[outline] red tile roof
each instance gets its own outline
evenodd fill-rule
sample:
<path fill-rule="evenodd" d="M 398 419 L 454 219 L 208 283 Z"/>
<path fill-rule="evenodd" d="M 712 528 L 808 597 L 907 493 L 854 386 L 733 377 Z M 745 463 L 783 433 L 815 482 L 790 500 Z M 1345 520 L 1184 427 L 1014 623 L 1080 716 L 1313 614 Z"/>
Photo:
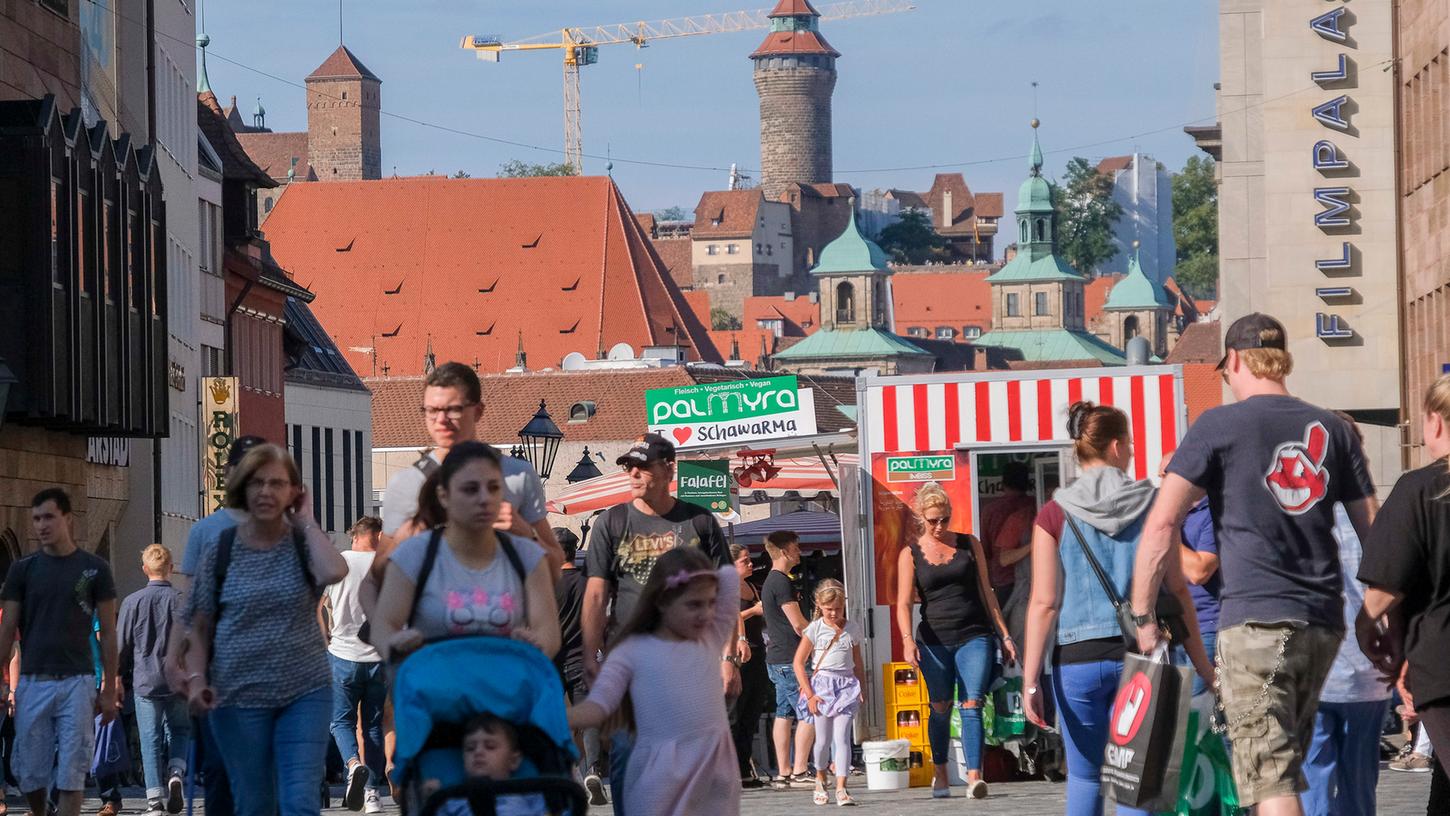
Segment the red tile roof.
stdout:
<path fill-rule="evenodd" d="M 692 241 L 688 238 L 672 238 L 668 239 L 653 239 L 651 243 L 668 273 L 677 286 L 683 288 L 694 286 L 692 251 Z"/>
<path fill-rule="evenodd" d="M 1005 214 L 1003 193 L 997 192 L 985 192 L 975 194 L 975 214 L 979 217 L 985 217 L 1000 218 Z"/>
<path fill-rule="evenodd" d="M 1190 363 L 1184 365 L 1184 396 L 1190 425 L 1194 422 L 1206 411 L 1223 403 L 1223 387 L 1220 375 L 1216 368 L 1217 359 L 1212 363 Z"/>
<path fill-rule="evenodd" d="M 816 31 L 799 31 L 774 31 L 768 34 L 764 41 L 750 56 L 756 58 L 775 56 L 821 54 L 839 58 L 840 54 Z"/>
<path fill-rule="evenodd" d="M 654 232 L 656 224 L 656 219 L 653 213 L 646 212 L 642 213 L 636 213 L 635 217 L 643 230 L 652 238 L 654 238 Z"/>
<path fill-rule="evenodd" d="M 479 362 L 483 371 L 496 372 L 512 366 L 521 333 L 531 368 L 557 366 L 570 351 L 592 358 L 622 341 L 634 347 L 682 345 L 690 359 L 717 360 L 704 333 L 612 181 L 603 177 L 544 177 L 513 179 L 460 179 L 417 177 L 294 186 L 268 217 L 267 230 L 275 257 L 298 281 L 318 292 L 316 311 L 358 371 L 379 371 L 386 364 L 394 375 L 420 374 L 429 342 L 439 357 Z"/>
<path fill-rule="evenodd" d="M 294 180 L 302 181 L 317 180 L 309 164 L 308 132 L 269 132 L 265 133 L 239 133 L 237 139 L 252 160 L 275 181 L 286 182 L 293 158 L 297 159 Z"/>
<path fill-rule="evenodd" d="M 732 359 L 743 360 L 755 364 L 761 356 L 762 340 L 767 353 L 773 354 L 777 350 L 777 339 L 771 331 L 756 328 L 753 324 L 746 324 L 744 328 L 735 330 L 710 331 L 709 335 L 723 359 L 728 361 Z M 739 356 L 731 358 L 732 350 L 738 345 Z"/>
<path fill-rule="evenodd" d="M 691 290 L 689 291 L 682 291 L 681 295 L 690 311 L 707 329 L 711 326 L 711 318 L 710 314 L 711 308 L 708 290 Z"/>
<path fill-rule="evenodd" d="M 906 336 L 910 328 L 920 327 L 928 329 L 934 338 L 936 327 L 951 326 L 960 340 L 965 326 L 976 326 L 986 333 L 992 328 L 991 285 L 986 282 L 989 271 L 972 271 L 895 275 L 891 282 L 897 334 Z"/>
<path fill-rule="evenodd" d="M 1097 167 L 1099 173 L 1111 175 L 1116 172 L 1126 170 L 1132 167 L 1133 159 L 1132 155 L 1109 157 L 1100 161 Z"/>
<path fill-rule="evenodd" d="M 1204 363 L 1216 366 L 1223 353 L 1221 324 L 1217 321 L 1190 324 L 1185 327 L 1178 341 L 1165 359 L 1165 363 L 1176 364 Z"/>
<path fill-rule="evenodd" d="M 258 187 L 269 188 L 277 186 L 251 159 L 238 141 L 238 137 L 227 122 L 213 91 L 207 91 L 197 96 L 198 114 L 198 126 L 203 135 L 222 161 L 224 177 L 255 183 Z"/>
<path fill-rule="evenodd" d="M 900 202 L 900 206 L 904 208 L 911 208 L 924 209 L 928 207 L 927 203 L 921 194 L 917 192 L 897 189 L 890 189 L 886 191 L 888 196 L 895 199 Z"/>
<path fill-rule="evenodd" d="M 691 235 L 700 238 L 747 238 L 754 234 L 760 205 L 764 198 L 759 188 L 742 190 L 705 192 L 695 210 L 695 224 Z"/>
<path fill-rule="evenodd" d="M 307 80 L 322 79 L 368 79 L 380 82 L 379 78 L 366 68 L 350 50 L 343 45 L 339 45 L 337 49 L 316 69 L 306 78 Z"/>
<path fill-rule="evenodd" d="M 939 233 L 956 234 L 971 234 L 978 217 L 1000 218 L 1003 214 L 1003 197 L 1001 193 L 987 193 L 973 194 L 961 173 L 940 173 L 935 176 L 931 189 L 920 195 L 933 212 L 933 226 Z M 952 197 L 950 220 L 951 226 L 942 226 L 945 195 L 948 191 Z"/>
<path fill-rule="evenodd" d="M 755 326 L 758 319 L 782 319 L 786 321 L 785 334 L 791 336 L 808 336 L 820 328 L 820 304 L 811 302 L 807 295 L 799 295 L 793 300 L 787 300 L 782 296 L 755 296 L 747 297 L 744 302 L 742 322 L 747 328 Z"/>
<path fill-rule="evenodd" d="M 645 390 L 655 388 L 694 385 L 694 381 L 683 366 L 650 369 L 481 375 L 485 407 L 478 429 L 478 438 L 494 444 L 511 444 L 517 440 L 518 432 L 532 418 L 541 399 L 568 442 L 615 441 L 633 439 L 646 430 Z M 365 377 L 364 382 L 373 392 L 373 446 L 381 448 L 422 447 L 430 443 L 419 409 L 423 388 L 423 377 Z M 586 422 L 569 422 L 571 405 L 584 400 L 594 401 L 597 411 Z"/>
<path fill-rule="evenodd" d="M 1112 287 L 1125 276 L 1121 275 L 1109 275 L 1091 279 L 1084 288 L 1084 316 L 1086 321 L 1090 322 L 1102 313 L 1106 301 Z"/>
<path fill-rule="evenodd" d="M 808 0 L 780 0 L 769 15 L 769 17 L 808 16 L 820 17 L 819 13 Z"/>

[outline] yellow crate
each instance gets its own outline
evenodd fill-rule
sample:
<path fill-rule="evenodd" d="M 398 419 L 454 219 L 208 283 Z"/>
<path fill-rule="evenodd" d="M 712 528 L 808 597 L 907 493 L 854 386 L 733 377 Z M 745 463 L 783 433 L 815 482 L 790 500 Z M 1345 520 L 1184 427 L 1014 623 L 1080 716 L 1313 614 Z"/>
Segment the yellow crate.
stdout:
<path fill-rule="evenodd" d="M 888 707 L 920 704 L 928 701 L 928 696 L 919 670 L 905 662 L 884 663 L 882 669 L 884 697 Z"/>
<path fill-rule="evenodd" d="M 930 748 L 925 744 L 913 744 L 910 749 L 909 758 L 909 787 L 928 787 L 932 784 L 934 773 L 934 767 L 931 761 Z"/>
<path fill-rule="evenodd" d="M 906 739 L 913 744 L 925 742 L 927 733 L 926 729 L 927 725 L 926 716 L 923 712 L 923 707 L 919 705 L 888 706 L 887 715 L 887 739 Z"/>

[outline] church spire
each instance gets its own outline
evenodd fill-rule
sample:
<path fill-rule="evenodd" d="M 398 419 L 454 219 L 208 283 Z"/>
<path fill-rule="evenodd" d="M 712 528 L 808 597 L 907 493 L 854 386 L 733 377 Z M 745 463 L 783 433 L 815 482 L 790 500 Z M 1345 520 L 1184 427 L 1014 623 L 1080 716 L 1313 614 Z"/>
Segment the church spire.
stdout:
<path fill-rule="evenodd" d="M 521 330 L 518 334 L 518 343 L 516 355 L 515 367 L 526 371 L 526 354 L 524 347 Z"/>
<path fill-rule="evenodd" d="M 197 36 L 196 43 L 201 52 L 197 83 L 196 93 L 201 94 L 212 92 L 208 77 L 205 50 L 210 43 L 212 39 L 204 32 Z"/>
<path fill-rule="evenodd" d="M 1040 125 L 1040 120 L 1034 117 L 1030 123 L 1033 133 L 1033 143 L 1029 158 L 1029 167 L 1031 175 L 1036 177 L 1041 175 L 1041 169 L 1044 162 L 1043 154 L 1037 134 L 1037 130 Z"/>
<path fill-rule="evenodd" d="M 424 362 L 424 375 L 430 375 L 436 370 L 436 357 L 434 353 L 431 341 L 431 334 L 427 339 Z"/>

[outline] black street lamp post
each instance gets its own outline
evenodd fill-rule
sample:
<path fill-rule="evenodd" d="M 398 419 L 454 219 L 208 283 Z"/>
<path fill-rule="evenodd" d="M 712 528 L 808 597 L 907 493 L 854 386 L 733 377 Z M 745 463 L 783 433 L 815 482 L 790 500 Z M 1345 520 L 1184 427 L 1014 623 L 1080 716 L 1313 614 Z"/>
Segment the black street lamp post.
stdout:
<path fill-rule="evenodd" d="M 566 482 L 572 484 L 601 476 L 601 472 L 593 462 L 589 449 L 585 446 L 580 460 L 565 478 Z"/>
<path fill-rule="evenodd" d="M 553 466 L 563 434 L 551 418 L 545 407 L 545 401 L 541 399 L 539 409 L 533 417 L 519 433 L 523 457 L 533 465 L 541 480 L 547 481 L 552 471 Z"/>

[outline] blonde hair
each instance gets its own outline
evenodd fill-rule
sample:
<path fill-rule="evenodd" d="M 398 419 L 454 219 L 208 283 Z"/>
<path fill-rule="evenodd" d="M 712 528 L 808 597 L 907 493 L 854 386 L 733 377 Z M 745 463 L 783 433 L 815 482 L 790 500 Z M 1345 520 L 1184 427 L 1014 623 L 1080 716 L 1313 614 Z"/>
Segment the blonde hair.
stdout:
<path fill-rule="evenodd" d="M 142 566 L 149 574 L 163 575 L 172 571 L 173 567 L 173 556 L 169 549 L 160 544 L 153 543 L 145 548 L 141 555 Z"/>
<path fill-rule="evenodd" d="M 228 474 L 225 495 L 227 508 L 247 510 L 246 487 L 262 468 L 275 463 L 283 465 L 292 484 L 296 486 L 303 482 L 294 459 L 282 448 L 274 444 L 262 444 L 254 447 L 247 452 L 241 460 Z"/>
<path fill-rule="evenodd" d="M 814 611 L 813 618 L 821 618 L 821 607 L 839 600 L 844 603 L 846 596 L 844 585 L 840 581 L 833 579 L 824 579 L 818 583 L 813 592 Z"/>
<path fill-rule="evenodd" d="M 1255 348 L 1238 350 L 1240 358 L 1251 374 L 1257 378 L 1283 382 L 1293 371 L 1293 356 L 1286 350 L 1275 348 Z M 1278 331 L 1266 330 L 1276 335 Z"/>
<path fill-rule="evenodd" d="M 919 489 L 914 499 L 913 506 L 918 517 L 924 516 L 925 511 L 934 508 L 944 508 L 949 514 L 951 510 L 951 502 L 946 492 L 938 483 L 929 482 Z"/>

